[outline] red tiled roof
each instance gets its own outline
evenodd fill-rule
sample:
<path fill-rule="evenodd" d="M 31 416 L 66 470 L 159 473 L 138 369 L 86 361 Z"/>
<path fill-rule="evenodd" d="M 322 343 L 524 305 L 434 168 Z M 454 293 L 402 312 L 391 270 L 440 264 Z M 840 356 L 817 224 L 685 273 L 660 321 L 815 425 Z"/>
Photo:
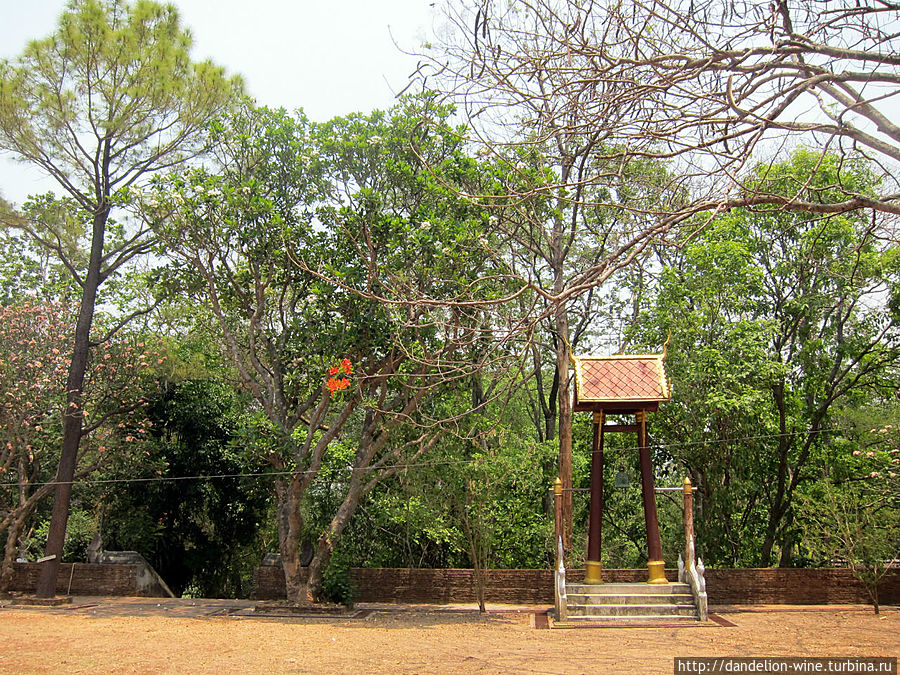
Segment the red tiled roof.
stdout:
<path fill-rule="evenodd" d="M 575 357 L 576 383 L 576 402 L 581 403 L 608 402 L 620 401 L 625 402 L 661 401 L 670 399 L 670 388 L 665 373 L 663 355 L 619 355 L 604 357 L 589 356 L 583 357 Z"/>

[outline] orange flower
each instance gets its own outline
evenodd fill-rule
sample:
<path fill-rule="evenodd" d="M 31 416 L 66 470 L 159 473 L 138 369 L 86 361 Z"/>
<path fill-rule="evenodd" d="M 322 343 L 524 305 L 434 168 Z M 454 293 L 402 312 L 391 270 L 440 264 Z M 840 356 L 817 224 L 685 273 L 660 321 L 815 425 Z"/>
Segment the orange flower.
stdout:
<path fill-rule="evenodd" d="M 350 380 L 346 378 L 329 378 L 326 383 L 326 386 L 330 393 L 348 388 L 350 384 Z"/>
<path fill-rule="evenodd" d="M 339 364 L 330 368 L 328 372 L 329 377 L 326 381 L 326 387 L 330 393 L 346 389 L 350 386 L 351 382 L 347 376 L 352 374 L 352 364 L 349 358 L 343 358 Z M 334 377 L 340 374 L 344 375 L 340 377 Z"/>

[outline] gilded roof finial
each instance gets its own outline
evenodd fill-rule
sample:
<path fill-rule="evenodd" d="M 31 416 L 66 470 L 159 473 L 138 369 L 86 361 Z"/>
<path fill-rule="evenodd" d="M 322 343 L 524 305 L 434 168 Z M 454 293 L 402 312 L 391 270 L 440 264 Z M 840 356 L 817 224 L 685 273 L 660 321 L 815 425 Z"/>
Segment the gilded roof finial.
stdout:
<path fill-rule="evenodd" d="M 572 348 L 566 336 L 561 333 L 560 332 L 560 336 L 563 342 L 567 349 L 568 356 L 573 368 L 577 368 L 577 361 L 573 354 Z"/>

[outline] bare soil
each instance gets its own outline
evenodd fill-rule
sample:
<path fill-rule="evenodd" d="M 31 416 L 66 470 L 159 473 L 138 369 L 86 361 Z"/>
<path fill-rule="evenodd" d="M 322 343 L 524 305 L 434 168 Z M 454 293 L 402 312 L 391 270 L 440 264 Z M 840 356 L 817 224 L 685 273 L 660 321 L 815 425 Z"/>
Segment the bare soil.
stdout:
<path fill-rule="evenodd" d="M 484 615 L 464 606 L 360 606 L 355 614 L 282 616 L 265 605 L 255 613 L 255 603 L 224 600 L 174 600 L 75 598 L 71 606 L 35 607 L 8 604 L 0 608 L 0 673 L 187 673 L 202 672 L 239 673 L 673 673 L 673 656 L 900 656 L 900 607 L 885 607 L 878 618 L 868 606 L 713 608 L 722 623 L 654 627 L 562 628 L 545 619 L 545 607 L 498 607 Z"/>

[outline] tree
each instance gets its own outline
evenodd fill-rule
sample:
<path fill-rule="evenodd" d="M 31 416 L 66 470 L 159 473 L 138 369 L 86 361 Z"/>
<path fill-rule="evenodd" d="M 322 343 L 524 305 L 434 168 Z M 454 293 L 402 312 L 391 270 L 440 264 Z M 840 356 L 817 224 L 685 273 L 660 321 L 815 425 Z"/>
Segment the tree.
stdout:
<path fill-rule="evenodd" d="M 33 241 L 28 235 L 13 227 L 1 227 L 0 232 L 0 278 L 2 278 L 2 295 L 0 299 L 4 304 L 13 304 L 24 297 L 40 297 L 49 301 L 57 301 L 67 299 L 72 295 L 74 283 L 67 271 L 52 253 Z M 11 210 L 4 214 L 0 208 L 0 224 L 23 222 L 27 216 L 22 216 Z M 37 206 L 32 203 L 25 206 L 29 210 Z"/>
<path fill-rule="evenodd" d="M 566 100 L 565 79 L 568 75 L 536 62 L 552 52 L 554 37 L 544 33 L 546 17 L 540 7 L 530 4 L 503 9 L 483 2 L 477 8 L 447 9 L 451 25 L 429 60 L 438 72 L 428 85 L 443 88 L 460 107 L 473 131 L 471 140 L 483 145 L 481 153 L 493 157 L 497 165 L 496 190 L 472 196 L 480 203 L 498 210 L 496 226 L 506 238 L 511 271 L 525 284 L 534 289 L 540 301 L 524 309 L 530 331 L 540 324 L 546 330 L 553 357 L 552 379 L 546 388 L 543 381 L 544 360 L 538 343 L 532 344 L 537 391 L 534 408 L 543 418 L 542 437 L 558 438 L 560 475 L 563 481 L 567 547 L 572 525 L 572 395 L 569 368 L 573 349 L 599 325 L 597 308 L 616 297 L 599 289 L 617 272 L 639 258 L 648 244 L 665 233 L 672 223 L 655 218 L 655 213 L 682 203 L 678 181 L 667 174 L 662 164 L 649 161 L 622 162 L 623 148 L 609 127 L 578 123 L 576 102 Z M 627 83 L 609 83 L 609 89 L 588 105 L 622 105 L 618 119 L 625 116 L 630 95 Z"/>
<path fill-rule="evenodd" d="M 498 130 L 508 131 L 504 141 L 532 145 L 535 139 L 523 139 L 515 128 L 538 117 L 544 120 L 537 142 L 557 138 L 560 132 L 604 139 L 610 162 L 596 165 L 576 183 L 561 175 L 557 185 L 573 188 L 617 175 L 630 164 L 653 158 L 671 162 L 669 179 L 691 196 L 686 202 L 660 202 L 650 212 L 660 221 L 679 222 L 692 214 L 771 202 L 814 213 L 833 213 L 865 208 L 898 214 L 896 182 L 886 181 L 880 194 L 845 191 L 829 205 L 765 189 L 765 184 L 744 182 L 743 169 L 778 147 L 804 145 L 843 155 L 862 152 L 890 177 L 889 164 L 900 160 L 900 131 L 890 111 L 897 98 L 898 36 L 890 27 L 896 8 L 891 2 L 863 5 L 837 0 L 827 2 L 738 0 L 716 5 L 698 5 L 694 2 L 541 0 L 525 4 L 482 2 L 472 5 L 446 5 L 447 22 L 437 46 L 427 45 L 422 75 L 441 82 L 464 105 L 469 117 L 484 119 L 484 138 L 496 143 Z"/>
<path fill-rule="evenodd" d="M 872 601 L 875 614 L 880 613 L 878 584 L 890 570 L 896 567 L 896 544 L 900 535 L 900 491 L 897 486 L 898 472 L 900 468 L 899 429 L 892 423 L 876 428 L 856 428 L 849 434 L 856 449 L 844 452 L 823 468 L 822 479 L 799 496 L 798 518 L 801 522 L 804 536 L 803 543 L 819 560 L 828 564 L 845 563 L 864 585 Z M 888 406 L 877 412 L 890 413 L 893 407 Z"/>
<path fill-rule="evenodd" d="M 531 443 L 515 444 L 518 439 L 506 438 L 503 433 L 480 435 L 471 441 L 462 443 L 463 452 L 455 456 L 467 458 L 436 481 L 439 486 L 432 495 L 432 500 L 449 508 L 449 516 L 459 534 L 458 545 L 466 552 L 474 574 L 475 593 L 480 612 L 485 612 L 485 596 L 487 588 L 486 570 L 494 565 L 504 539 L 515 537 L 522 548 L 518 551 L 504 546 L 509 560 L 536 539 L 540 547 L 547 551 L 548 520 L 541 511 L 542 495 L 546 493 L 546 482 L 534 481 L 535 477 L 544 478 L 540 470 L 541 454 Z M 510 446 L 502 447 L 511 441 Z"/>
<path fill-rule="evenodd" d="M 895 308 L 898 278 L 895 252 L 878 239 L 872 221 L 860 211 L 822 217 L 763 206 L 718 216 L 680 253 L 669 258 L 647 327 L 651 344 L 671 330 L 673 343 L 667 367 L 676 385 L 674 400 L 661 408 L 674 458 L 686 463 L 701 494 L 699 509 L 704 523 L 709 523 L 711 545 L 728 561 L 770 565 L 776 548 L 781 547 L 781 564 L 788 565 L 797 535 L 794 525 L 793 500 L 803 483 L 814 479 L 833 435 L 839 409 L 890 391 L 890 374 L 900 358 L 900 339 Z M 759 166 L 760 178 L 782 194 L 797 194 L 802 200 L 829 205 L 847 191 L 868 195 L 875 189 L 868 164 L 800 149 L 785 164 Z M 735 548 L 753 540 L 759 559 Z"/>
<path fill-rule="evenodd" d="M 0 308 L 0 394 L 4 398 L 0 410 L 0 533 L 6 533 L 0 585 L 0 593 L 7 591 L 12 574 L 12 564 L 17 556 L 28 520 L 43 499 L 52 492 L 51 467 L 58 462 L 67 397 L 64 388 L 64 375 L 70 364 L 65 350 L 76 309 L 67 303 L 26 299 Z M 86 372 L 80 403 L 83 422 L 80 464 L 72 479 L 88 477 L 116 455 L 123 461 L 133 461 L 134 449 L 148 433 L 149 425 L 139 413 L 115 426 L 109 423 L 112 414 L 138 411 L 142 401 L 141 390 L 147 391 L 145 378 L 156 370 L 165 359 L 134 336 L 120 334 L 97 348 Z"/>
<path fill-rule="evenodd" d="M 58 556 L 43 568 L 37 594 L 52 597 L 65 535 L 71 487 L 83 431 L 82 404 L 84 380 L 92 348 L 107 336 L 91 334 L 100 287 L 114 274 L 150 248 L 149 228 L 133 221 L 111 228 L 113 210 L 128 201 L 128 191 L 154 172 L 183 162 L 202 150 L 197 132 L 227 105 L 240 83 L 226 80 L 221 70 L 208 62 L 194 63 L 189 60 L 190 35 L 180 27 L 176 8 L 142 0 L 133 5 L 117 0 L 73 0 L 61 17 L 55 35 L 29 44 L 17 61 L 0 63 L 0 149 L 36 166 L 55 179 L 72 202 L 61 218 L 11 222 L 60 258 L 80 289 L 79 315 L 72 336 L 72 354 L 66 380 L 67 404 L 52 518 L 46 554 Z M 83 228 L 75 238 L 71 234 L 71 222 Z"/>
<path fill-rule="evenodd" d="M 170 278 L 206 306 L 222 334 L 224 351 L 256 404 L 254 432 L 246 440 L 273 469 L 280 547 L 289 601 L 302 604 L 320 598 L 323 574 L 336 543 L 362 498 L 396 469 L 402 458 L 427 452 L 435 438 L 427 429 L 397 440 L 397 429 L 414 418 L 439 382 L 465 376 L 474 366 L 460 356 L 479 324 L 449 323 L 437 302 L 410 306 L 400 294 L 407 291 L 416 298 L 492 292 L 490 259 L 477 244 L 485 218 L 482 212 L 453 197 L 428 173 L 418 154 L 442 163 L 446 176 L 463 177 L 473 168 L 452 134 L 433 134 L 418 115 L 445 113 L 413 100 L 388 114 L 356 115 L 317 128 L 302 116 L 247 106 L 211 130 L 218 145 L 217 166 L 175 174 L 158 185 L 158 193 L 145 207 L 156 214 L 165 247 L 179 257 Z M 302 505 L 331 455 L 344 457 L 342 475 L 328 483 L 338 485 L 339 500 L 320 532 L 307 580 L 303 578 L 299 557 L 301 538 L 307 534 Z M 392 302 L 379 302 L 386 288 L 396 293 Z"/>
<path fill-rule="evenodd" d="M 166 383 L 160 394 L 148 402 L 147 415 L 152 423 L 142 466 L 150 466 L 141 473 L 160 478 L 155 481 L 128 482 L 136 473 L 132 464 L 120 461 L 105 470 L 104 477 L 123 480 L 101 486 L 103 543 L 114 550 L 137 550 L 143 554 L 177 596 L 187 591 L 202 597 L 247 597 L 252 569 L 262 557 L 261 535 L 270 503 L 267 479 L 258 476 L 266 468 L 244 449 L 239 436 L 247 401 L 235 388 L 213 377 Z M 256 476 L 241 478 L 247 472 Z"/>

